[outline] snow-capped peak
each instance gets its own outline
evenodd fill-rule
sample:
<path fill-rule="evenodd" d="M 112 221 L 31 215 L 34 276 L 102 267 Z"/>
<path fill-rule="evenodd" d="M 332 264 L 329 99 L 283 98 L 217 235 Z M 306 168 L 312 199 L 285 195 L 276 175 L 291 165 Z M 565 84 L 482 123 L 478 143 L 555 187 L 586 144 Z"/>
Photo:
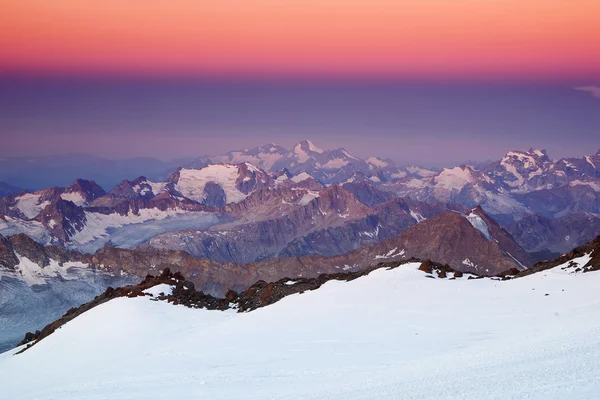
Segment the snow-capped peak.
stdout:
<path fill-rule="evenodd" d="M 181 169 L 176 180 L 176 190 L 185 197 L 201 203 L 204 202 L 208 195 L 206 188 L 208 183 L 212 183 L 218 185 L 225 195 L 224 204 L 241 201 L 247 197 L 251 190 L 244 190 L 240 183 L 249 183 L 253 179 L 249 176 L 242 176 L 248 172 L 255 175 L 263 175 L 261 183 L 265 185 L 268 175 L 258 168 L 251 164 L 247 163 L 237 164 L 216 164 L 208 165 L 200 169 Z"/>
<path fill-rule="evenodd" d="M 545 149 L 542 149 L 542 150 L 530 148 L 528 152 L 529 154 L 533 154 L 539 157 L 542 157 L 547 156 L 547 153 Z"/>
<path fill-rule="evenodd" d="M 368 164 L 375 166 L 375 167 L 384 168 L 388 166 L 388 162 L 378 157 L 371 157 L 366 160 Z"/>
<path fill-rule="evenodd" d="M 314 154 L 319 154 L 323 153 L 323 150 L 317 147 L 311 142 L 307 140 L 304 140 L 295 145 L 293 151 L 297 158 L 300 163 L 306 162 L 310 157 L 316 155 Z"/>
<path fill-rule="evenodd" d="M 435 183 L 444 188 L 449 189 L 457 189 L 459 190 L 466 185 L 475 181 L 475 178 L 471 167 L 462 165 L 452 168 L 444 168 L 434 179 Z"/>
<path fill-rule="evenodd" d="M 307 140 L 305 141 L 303 141 L 307 144 L 310 151 L 318 153 L 323 153 L 323 150 L 315 146 L 311 141 Z"/>

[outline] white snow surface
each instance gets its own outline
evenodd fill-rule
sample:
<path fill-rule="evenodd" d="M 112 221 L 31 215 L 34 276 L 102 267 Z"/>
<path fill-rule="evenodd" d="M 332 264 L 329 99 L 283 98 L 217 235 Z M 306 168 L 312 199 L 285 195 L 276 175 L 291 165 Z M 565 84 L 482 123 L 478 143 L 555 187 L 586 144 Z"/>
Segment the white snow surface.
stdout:
<path fill-rule="evenodd" d="M 366 160 L 366 161 L 368 164 L 373 165 L 377 167 L 383 168 L 388 166 L 388 163 L 385 161 L 377 157 L 371 157 Z"/>
<path fill-rule="evenodd" d="M 471 169 L 468 167 L 456 167 L 452 168 L 444 168 L 434 179 L 435 183 L 440 187 L 451 190 L 459 190 L 463 188 L 467 184 L 475 182 L 475 178 L 472 173 Z"/>
<path fill-rule="evenodd" d="M 80 206 L 84 205 L 86 202 L 81 193 L 77 192 L 70 192 L 68 193 L 62 193 L 60 197 L 64 200 L 73 202 L 75 205 Z"/>
<path fill-rule="evenodd" d="M 190 309 L 141 297 L 116 299 L 88 311 L 19 356 L 12 351 L 0 355 L 0 384 L 3 399 L 198 399 L 464 399 L 597 399 L 600 388 L 600 300 L 597 295 L 600 273 L 573 274 L 557 268 L 511 281 L 428 279 L 415 262 L 393 270 L 379 270 L 350 282 L 330 281 L 317 290 L 289 296 L 275 304 L 249 313 L 224 312 Z"/>
<path fill-rule="evenodd" d="M 312 142 L 307 140 L 306 142 L 308 143 L 309 149 L 310 151 L 318 153 L 323 153 L 323 150 L 315 146 Z"/>
<path fill-rule="evenodd" d="M 322 168 L 327 169 L 338 169 L 343 167 L 349 164 L 348 160 L 340 158 L 336 158 L 329 160 L 327 163 L 322 166 Z"/>
<path fill-rule="evenodd" d="M 201 169 L 181 169 L 176 187 L 183 196 L 195 201 L 201 202 L 207 197 L 203 190 L 208 182 L 213 182 L 220 186 L 224 190 L 226 197 L 226 203 L 231 203 L 240 202 L 248 196 L 237 188 L 235 182 L 239 176 L 238 167 L 235 165 L 223 164 L 207 165 Z"/>

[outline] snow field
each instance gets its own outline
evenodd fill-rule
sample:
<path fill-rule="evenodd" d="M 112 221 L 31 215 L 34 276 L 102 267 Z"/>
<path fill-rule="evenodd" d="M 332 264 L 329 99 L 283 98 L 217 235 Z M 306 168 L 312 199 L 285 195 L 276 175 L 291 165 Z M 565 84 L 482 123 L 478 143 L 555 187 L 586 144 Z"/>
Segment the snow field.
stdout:
<path fill-rule="evenodd" d="M 226 399 L 509 399 L 594 398 L 600 391 L 600 300 L 597 295 L 600 273 L 572 274 L 559 268 L 511 281 L 427 279 L 416 264 L 408 264 L 393 270 L 379 270 L 351 282 L 331 281 L 315 291 L 290 296 L 275 304 L 249 313 L 195 310 L 142 298 L 113 300 L 89 311 L 19 356 L 0 355 L 0 388 L 9 399 L 199 398 Z"/>

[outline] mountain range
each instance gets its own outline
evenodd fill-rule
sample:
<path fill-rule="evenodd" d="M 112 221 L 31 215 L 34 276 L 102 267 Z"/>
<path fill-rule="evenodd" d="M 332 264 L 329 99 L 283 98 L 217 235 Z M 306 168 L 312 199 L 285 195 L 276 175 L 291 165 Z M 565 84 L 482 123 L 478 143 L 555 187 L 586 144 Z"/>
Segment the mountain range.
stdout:
<path fill-rule="evenodd" d="M 377 263 L 429 258 L 456 271 L 492 276 L 506 272 L 526 270 L 539 260 L 552 259 L 600 235 L 600 153 L 578 159 L 551 160 L 544 150 L 510 151 L 501 160 L 434 171 L 418 167 L 397 167 L 392 161 L 373 157 L 363 160 L 342 149 L 324 150 L 305 140 L 289 150 L 273 144 L 183 162 L 162 179 L 143 176 L 121 182 L 107 190 L 94 181 L 78 179 L 68 186 L 31 191 L 16 191 L 0 199 L 0 302 L 7 340 L 13 345 L 26 327 L 29 331 L 103 291 L 108 286 L 131 283 L 166 267 L 183 272 L 201 291 L 223 297 L 228 289 L 243 291 L 259 280 L 272 281 L 287 277 L 315 277 L 320 274 L 358 271 Z"/>

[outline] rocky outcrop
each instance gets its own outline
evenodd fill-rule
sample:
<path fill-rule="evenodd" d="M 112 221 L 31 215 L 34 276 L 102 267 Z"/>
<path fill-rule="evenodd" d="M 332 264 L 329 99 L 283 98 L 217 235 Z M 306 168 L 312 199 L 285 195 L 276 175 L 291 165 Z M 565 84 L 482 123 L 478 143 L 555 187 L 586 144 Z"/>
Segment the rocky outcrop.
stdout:
<path fill-rule="evenodd" d="M 66 243 L 73 235 L 85 227 L 86 219 L 85 213 L 83 208 L 76 205 L 70 201 L 59 199 L 46 206 L 42 212 L 35 217 L 35 220 L 41 222 L 46 229 L 52 234 L 55 239 L 62 243 Z"/>
<path fill-rule="evenodd" d="M 20 263 L 15 253 L 12 245 L 9 239 L 4 237 L 5 236 L 0 235 L 0 267 L 5 269 L 12 270 Z"/>
<path fill-rule="evenodd" d="M 553 268 L 563 264 L 566 264 L 575 259 L 587 255 L 591 255 L 590 260 L 584 265 L 575 270 L 575 272 L 587 272 L 600 270 L 600 235 L 593 240 L 581 246 L 579 246 L 567 253 L 562 255 L 554 260 L 538 262 L 530 268 L 521 272 L 515 277 L 521 277 L 526 276 Z"/>

